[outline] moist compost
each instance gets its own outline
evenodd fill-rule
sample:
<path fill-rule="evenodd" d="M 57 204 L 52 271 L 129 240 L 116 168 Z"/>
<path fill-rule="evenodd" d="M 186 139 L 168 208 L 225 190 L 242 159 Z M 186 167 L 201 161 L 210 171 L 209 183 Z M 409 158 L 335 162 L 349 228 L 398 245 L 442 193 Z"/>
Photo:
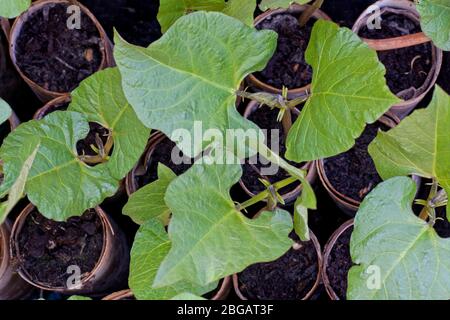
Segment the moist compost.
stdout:
<path fill-rule="evenodd" d="M 340 193 L 358 202 L 362 201 L 367 194 L 382 181 L 377 171 L 374 163 L 368 152 L 368 146 L 375 138 L 379 129 L 387 131 L 388 127 L 379 123 L 375 123 L 367 126 L 362 135 L 357 139 L 354 147 L 350 150 L 337 156 L 329 158 L 324 160 L 324 168 L 326 176 L 333 187 Z"/>
<path fill-rule="evenodd" d="M 90 122 L 89 124 L 90 130 L 86 138 L 81 140 L 77 142 L 77 151 L 79 155 L 95 156 L 98 153 L 90 146 L 99 147 L 96 141 L 97 135 L 101 140 L 104 146 L 106 144 L 109 132 L 109 130 L 103 127 L 99 123 Z M 109 151 L 112 153 L 112 150 Z"/>
<path fill-rule="evenodd" d="M 283 158 L 286 151 L 285 141 L 286 139 L 282 123 L 277 121 L 277 118 L 279 111 L 278 109 L 271 109 L 265 106 L 257 109 L 247 118 L 251 121 L 258 125 L 262 129 L 267 130 L 266 139 L 267 145 L 273 150 L 274 146 L 272 142 L 272 130 L 278 130 L 278 139 L 274 138 L 279 147 L 279 155 Z M 257 179 L 262 177 L 260 174 L 262 168 L 267 168 L 271 166 L 271 164 L 262 164 L 259 157 L 258 158 L 256 164 L 254 159 L 247 159 L 243 165 L 243 170 L 242 181 L 248 189 L 250 191 L 254 194 L 260 193 L 265 190 L 265 186 Z M 275 174 L 265 176 L 263 177 L 273 183 L 280 181 L 289 177 L 290 176 L 284 169 L 279 168 Z M 278 191 L 283 194 L 293 190 L 300 184 L 296 182 Z M 297 115 L 292 115 L 292 119 L 293 123 L 297 119 Z M 291 164 L 300 168 L 299 164 L 287 161 Z"/>
<path fill-rule="evenodd" d="M 260 30 L 265 29 L 273 30 L 278 33 L 278 39 L 276 51 L 264 70 L 255 74 L 257 78 L 270 85 L 280 89 L 284 86 L 290 89 L 303 87 L 311 83 L 312 77 L 312 69 L 305 60 L 305 52 L 307 48 L 315 19 L 310 19 L 306 26 L 301 28 L 297 17 L 287 13 L 269 16 L 255 27 Z"/>
<path fill-rule="evenodd" d="M 398 94 L 405 90 L 412 88 L 419 89 L 425 82 L 432 67 L 432 45 L 429 43 L 396 50 L 378 52 L 378 56 L 380 60 L 385 66 L 387 70 L 386 77 L 388 86 L 394 94 Z M 381 29 L 369 30 L 365 25 L 359 33 L 360 36 L 371 39 L 383 39 L 397 37 L 421 32 L 420 24 L 404 16 L 387 13 L 382 16 Z M 414 90 L 410 90 L 401 94 L 401 98 L 408 100 L 414 97 Z"/>
<path fill-rule="evenodd" d="M 440 207 L 436 209 L 436 215 L 438 219 L 436 221 L 434 225 L 434 227 L 438 235 L 443 238 L 450 238 L 450 223 L 446 215 L 446 208 L 444 207 Z"/>
<path fill-rule="evenodd" d="M 156 145 L 153 151 L 147 164 L 147 169 L 145 175 L 136 175 L 135 177 L 138 187 L 140 188 L 158 179 L 157 169 L 158 167 L 158 163 L 161 163 L 170 168 L 177 176 L 182 174 L 188 170 L 194 163 L 194 159 L 188 159 L 178 148 L 174 142 L 167 138 L 164 138 L 161 142 Z M 174 149 L 178 157 L 184 157 L 185 162 L 190 162 L 186 163 L 183 162 L 179 164 L 174 162 L 171 155 Z"/>
<path fill-rule="evenodd" d="M 67 12 L 67 4 L 50 4 L 43 9 L 34 13 L 25 21 L 18 37 L 15 54 L 18 66 L 26 76 L 47 90 L 58 92 L 71 92 L 84 79 L 98 70 L 101 64 L 102 56 L 100 49 L 102 45 L 100 35 L 94 23 L 85 13 L 81 12 L 81 29 L 69 29 L 66 24 L 70 16 Z"/>
<path fill-rule="evenodd" d="M 353 265 L 351 258 L 350 251 L 350 243 L 351 235 L 353 231 L 353 226 L 348 228 L 339 236 L 328 258 L 327 273 L 329 280 L 330 284 L 334 291 L 341 300 L 346 300 L 347 284 L 347 276 L 350 269 Z"/>
<path fill-rule="evenodd" d="M 22 266 L 28 273 L 33 280 L 43 283 L 47 283 L 53 286 L 66 287 L 66 282 L 70 274 L 66 273 L 69 266 L 75 265 L 79 267 L 83 276 L 93 270 L 101 255 L 103 244 L 103 231 L 101 221 L 99 217 L 94 210 L 89 210 L 80 217 L 72 217 L 66 222 L 57 222 L 47 219 L 34 210 L 27 217 L 19 236 L 18 242 L 20 259 Z"/>
<path fill-rule="evenodd" d="M 440 86 L 448 93 L 446 94 L 450 94 L 450 52 L 444 52 L 443 58 L 443 62 L 440 74 L 437 82 L 439 86 Z"/>
<path fill-rule="evenodd" d="M 250 300 L 302 300 L 314 286 L 318 273 L 318 264 L 316 251 L 313 242 L 298 242 L 300 248 L 296 250 L 292 248 L 280 258 L 272 262 L 256 264 L 249 267 L 239 274 L 239 288 L 243 295 Z"/>
<path fill-rule="evenodd" d="M 159 0 L 80 0 L 81 3 L 88 7 L 100 22 L 111 40 L 113 37 L 113 27 L 117 30 L 122 37 L 130 43 L 144 47 L 146 47 L 151 43 L 161 37 L 161 29 L 157 19 L 157 15 L 159 8 Z"/>

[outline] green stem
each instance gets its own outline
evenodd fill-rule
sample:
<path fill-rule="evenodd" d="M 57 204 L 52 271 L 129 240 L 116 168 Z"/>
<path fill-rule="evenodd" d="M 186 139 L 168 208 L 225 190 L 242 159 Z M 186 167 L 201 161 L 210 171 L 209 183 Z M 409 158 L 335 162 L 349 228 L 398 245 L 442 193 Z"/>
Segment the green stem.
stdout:
<path fill-rule="evenodd" d="M 269 196 L 270 195 L 268 190 L 265 190 L 246 201 L 242 203 L 237 205 L 237 210 L 240 211 L 245 209 L 253 205 L 262 201 L 266 200 Z M 289 177 L 285 179 L 280 181 L 273 184 L 273 188 L 277 191 L 297 181 L 297 179 L 293 177 Z"/>
<path fill-rule="evenodd" d="M 303 12 L 299 19 L 299 21 L 300 27 L 304 27 L 307 23 L 311 17 L 315 12 L 318 9 L 323 5 L 324 0 L 317 0 Z"/>
<path fill-rule="evenodd" d="M 438 183 L 436 179 L 433 179 L 431 187 L 430 193 L 426 202 L 426 204 L 421 211 L 418 217 L 425 221 L 429 218 L 430 218 L 429 223 L 434 224 L 436 217 L 435 212 L 435 208 L 433 204 L 433 200 L 436 196 L 438 192 Z"/>

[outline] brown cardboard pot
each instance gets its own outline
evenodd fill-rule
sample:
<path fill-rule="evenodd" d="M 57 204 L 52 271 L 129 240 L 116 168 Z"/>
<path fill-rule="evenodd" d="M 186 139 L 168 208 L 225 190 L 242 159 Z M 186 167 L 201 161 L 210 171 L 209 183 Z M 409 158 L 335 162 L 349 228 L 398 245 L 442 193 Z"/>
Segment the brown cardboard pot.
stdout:
<path fill-rule="evenodd" d="M 319 178 L 322 184 L 330 196 L 336 204 L 340 209 L 351 217 L 353 217 L 358 210 L 361 203 L 360 201 L 357 201 L 343 194 L 336 190 L 328 178 L 324 166 L 324 160 L 322 159 L 317 161 L 316 160 L 316 165 Z M 389 128 L 393 128 L 398 125 L 400 121 L 397 116 L 390 112 L 388 112 L 381 118 L 377 121 L 379 122 L 389 127 Z M 413 175 L 412 178 L 416 183 L 418 187 L 418 192 L 420 185 L 421 181 L 420 177 Z"/>
<path fill-rule="evenodd" d="M 145 150 L 143 154 L 138 162 L 131 171 L 127 174 L 125 181 L 125 187 L 128 197 L 139 189 L 136 177 L 139 175 L 143 175 L 148 169 L 148 164 L 153 153 L 158 144 L 166 138 L 166 137 L 162 132 L 156 131 L 151 134 L 149 141 Z"/>
<path fill-rule="evenodd" d="M 42 119 L 47 115 L 55 111 L 59 110 L 63 110 L 63 107 L 70 103 L 71 101 L 70 95 L 65 95 L 56 98 L 48 102 L 41 108 L 36 111 L 33 117 L 33 119 L 38 120 Z"/>
<path fill-rule="evenodd" d="M 7 219 L 0 227 L 0 300 L 14 300 L 28 297 L 32 292 L 34 288 L 31 286 L 18 275 L 15 270 L 12 263 L 9 248 L 10 234 L 11 228 L 11 224 Z"/>
<path fill-rule="evenodd" d="M 306 300 L 310 299 L 320 285 L 322 272 L 323 261 L 322 260 L 322 252 L 320 244 L 314 233 L 310 230 L 310 241 L 312 241 L 316 251 L 317 259 L 318 270 L 317 277 L 312 288 L 309 291 L 301 300 Z M 242 300 L 248 300 L 248 298 L 243 294 L 239 288 L 239 274 L 233 274 L 233 286 L 236 293 L 238 297 Z"/>
<path fill-rule="evenodd" d="M 14 93 L 16 89 L 20 84 L 20 78 L 12 64 L 9 60 L 9 53 L 8 49 L 9 43 L 8 39 L 9 31 L 9 21 L 0 17 L 0 25 L 2 30 L 0 30 L 0 97 L 6 100 L 11 97 Z"/>
<path fill-rule="evenodd" d="M 308 162 L 300 169 L 306 170 L 307 172 L 306 180 L 311 184 L 313 184 L 317 177 L 317 172 L 316 167 L 313 162 Z M 301 184 L 293 190 L 281 195 L 286 203 L 289 203 L 295 200 L 298 196 L 303 188 Z M 246 108 L 244 113 L 244 117 L 247 118 L 259 107 L 259 102 L 251 101 Z M 249 190 L 249 189 L 245 184 L 241 178 L 238 182 L 247 195 L 251 197 L 255 197 L 255 194 Z M 300 113 L 297 108 L 292 112 L 297 115 Z"/>
<path fill-rule="evenodd" d="M 215 293 L 211 300 L 224 300 L 227 298 L 231 288 L 231 281 L 232 283 L 231 277 L 225 277 L 221 282 L 218 289 Z M 103 298 L 103 300 L 134 300 L 135 298 L 133 292 L 129 289 L 125 290 L 113 293 Z"/>
<path fill-rule="evenodd" d="M 407 116 L 424 98 L 433 87 L 439 75 L 441 69 L 443 57 L 443 52 L 432 44 L 432 67 L 423 85 L 419 88 L 411 88 L 398 93 L 397 95 L 401 98 L 408 94 L 413 90 L 414 94 L 412 98 L 393 106 L 390 111 L 401 119 Z M 358 34 L 362 27 L 366 25 L 371 16 L 373 16 L 373 6 L 379 6 L 381 14 L 388 13 L 403 15 L 419 23 L 420 21 L 420 16 L 413 2 L 406 0 L 382 0 L 377 2 L 363 12 L 353 26 L 352 31 Z"/>
<path fill-rule="evenodd" d="M 354 223 L 353 219 L 346 222 L 339 227 L 332 235 L 326 244 L 324 250 L 323 262 L 322 273 L 322 279 L 327 293 L 329 297 L 333 300 L 341 300 L 338 296 L 331 285 L 327 272 L 328 262 L 330 255 L 338 239 L 348 228 L 353 227 Z"/>
<path fill-rule="evenodd" d="M 24 224 L 28 215 L 36 208 L 30 203 L 20 214 L 13 226 L 10 242 L 10 247 L 11 255 L 18 265 L 18 272 L 23 279 L 34 286 L 44 290 L 54 291 L 69 295 L 78 294 L 99 295 L 124 283 L 128 275 L 129 259 L 129 249 L 124 234 L 120 231 L 115 223 L 99 206 L 94 209 L 101 221 L 103 228 L 103 246 L 101 254 L 94 268 L 89 272 L 82 275 L 80 288 L 68 288 L 64 286 L 55 286 L 50 283 L 41 282 L 33 279 L 23 266 L 24 257 L 20 253 L 19 241 Z"/>
<path fill-rule="evenodd" d="M 322 184 L 330 196 L 340 209 L 342 209 L 344 212 L 353 217 L 362 202 L 357 201 L 343 194 L 336 190 L 328 178 L 324 166 L 324 160 L 322 159 L 317 161 L 316 160 L 316 165 L 319 178 Z M 394 114 L 388 113 L 380 119 L 379 122 L 389 127 L 390 128 L 394 128 L 400 121 Z"/>
<path fill-rule="evenodd" d="M 299 5 L 294 3 L 287 9 L 281 9 L 269 10 L 258 16 L 255 20 L 254 24 L 256 26 L 269 17 L 278 14 L 286 13 L 291 14 L 298 15 L 302 12 L 305 11 L 308 5 Z M 263 91 L 276 94 L 282 94 L 282 88 L 277 88 L 265 83 L 257 78 L 254 74 L 250 74 L 246 79 L 246 82 L 252 87 L 258 91 Z M 307 96 L 309 92 L 311 85 L 309 85 L 299 88 L 292 89 L 288 91 L 288 97 L 291 99 L 301 96 Z M 329 16 L 319 9 L 318 8 L 312 16 L 312 18 L 317 20 L 322 19 L 331 21 L 331 18 Z"/>
<path fill-rule="evenodd" d="M 102 42 L 100 49 L 102 56 L 102 58 L 99 70 L 101 70 L 114 65 L 111 42 L 108 38 L 103 28 L 93 14 L 84 6 L 75 0 L 41 0 L 34 2 L 28 10 L 20 15 L 15 21 L 11 29 L 9 39 L 10 37 L 10 54 L 12 62 L 23 79 L 32 89 L 41 101 L 46 102 L 58 97 L 68 95 L 68 92 L 56 92 L 48 90 L 37 84 L 36 82 L 24 75 L 17 64 L 17 58 L 15 52 L 16 43 L 25 22 L 30 16 L 32 14 L 43 9 L 48 5 L 61 3 L 64 4 L 76 5 L 80 7 L 82 12 L 86 14 L 90 18 L 97 28 Z"/>

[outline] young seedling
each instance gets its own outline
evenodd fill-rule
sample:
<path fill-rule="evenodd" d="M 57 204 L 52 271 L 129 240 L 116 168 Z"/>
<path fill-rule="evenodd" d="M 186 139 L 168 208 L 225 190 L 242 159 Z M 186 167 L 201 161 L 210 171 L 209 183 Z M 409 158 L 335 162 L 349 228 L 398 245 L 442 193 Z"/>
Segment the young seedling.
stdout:
<path fill-rule="evenodd" d="M 450 285 L 448 271 L 450 243 L 449 239 L 440 238 L 433 227 L 438 219 L 436 209 L 446 207 L 447 219 L 449 219 L 448 193 L 450 195 L 450 138 L 448 131 L 450 124 L 450 98 L 441 88 L 436 87 L 433 99 L 428 108 L 417 111 L 400 123 L 400 125 L 386 133 L 380 132 L 370 146 L 369 151 L 382 178 L 389 179 L 373 190 L 366 198 L 356 216 L 354 229 L 351 241 L 351 256 L 355 265 L 349 272 L 349 285 L 346 296 L 350 299 L 449 299 L 450 295 L 447 289 Z M 425 200 L 415 200 L 416 204 L 424 206 L 418 217 L 413 213 L 412 206 L 417 190 L 415 183 L 409 178 L 399 176 L 414 174 L 431 180 L 429 197 Z M 376 274 L 370 271 L 376 269 Z"/>
<path fill-rule="evenodd" d="M 288 101 L 285 94 L 278 96 L 265 93 L 247 93 L 239 90 L 242 80 L 250 73 L 263 69 L 275 50 L 277 34 L 267 30 L 259 31 L 221 13 L 196 12 L 180 18 L 160 40 L 145 48 L 130 45 L 116 35 L 115 57 L 122 76 L 122 84 L 126 96 L 139 118 L 147 127 L 159 130 L 171 138 L 177 130 L 183 129 L 186 136 L 194 136 L 194 121 L 200 121 L 204 130 L 215 129 L 224 134 L 228 129 L 259 130 L 254 124 L 240 116 L 235 107 L 236 96 L 254 100 L 284 112 L 307 100 L 302 112 L 289 131 L 287 157 L 297 162 L 335 155 L 351 148 L 367 123 L 374 122 L 398 100 L 387 88 L 384 77 L 385 69 L 378 60 L 376 54 L 348 29 L 341 29 L 332 22 L 319 21 L 315 24 L 306 57 L 314 72 L 310 96 Z M 242 173 L 240 164 L 197 164 L 170 183 L 165 193 L 165 204 L 172 214 L 168 230 L 172 246 L 153 279 L 153 289 L 176 285 L 180 280 L 204 286 L 242 269 L 253 263 L 272 260 L 286 252 L 293 242 L 287 237 L 293 226 L 291 217 L 281 209 L 264 213 L 256 220 L 247 220 L 240 211 L 262 200 L 268 200 L 270 208 L 281 201 L 276 193 L 281 187 L 300 180 L 304 188 L 295 203 L 294 226 L 301 239 L 308 240 L 307 209 L 316 207 L 313 189 L 305 180 L 305 173 L 289 164 L 260 141 L 250 141 L 241 153 L 232 148 L 224 151 L 247 157 L 258 153 L 287 171 L 291 177 L 267 186 L 265 191 L 246 202 L 237 205 L 229 197 L 229 188 L 238 181 Z M 192 140 L 185 138 L 177 143 L 182 152 L 192 158 L 204 150 L 215 146 L 218 141 L 194 141 L 193 145 L 184 142 Z M 271 252 L 263 252 L 257 248 L 270 239 Z M 240 44 L 235 44 L 236 39 L 240 39 Z"/>

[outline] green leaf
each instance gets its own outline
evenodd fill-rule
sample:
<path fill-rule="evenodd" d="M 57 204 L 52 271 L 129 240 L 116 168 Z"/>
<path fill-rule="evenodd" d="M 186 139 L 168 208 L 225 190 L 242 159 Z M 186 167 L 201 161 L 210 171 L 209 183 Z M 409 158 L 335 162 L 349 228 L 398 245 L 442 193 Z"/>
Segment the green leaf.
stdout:
<path fill-rule="evenodd" d="M 254 18 L 254 14 L 256 7 L 256 0 L 228 0 L 223 11 L 222 12 L 227 15 L 236 18 L 244 23 L 249 26 L 253 26 Z"/>
<path fill-rule="evenodd" d="M 0 204 L 0 225 L 3 223 L 8 215 L 19 201 L 21 200 L 24 194 L 25 185 L 32 165 L 36 156 L 37 152 L 39 148 L 38 139 L 35 139 L 36 141 L 35 149 L 32 153 L 23 164 L 23 166 L 16 181 L 14 183 L 8 193 L 8 200 Z"/>
<path fill-rule="evenodd" d="M 172 298 L 171 300 L 186 300 L 184 301 L 193 300 L 206 300 L 205 298 L 195 295 L 191 293 L 182 293 Z"/>
<path fill-rule="evenodd" d="M 383 179 L 387 179 L 395 176 L 415 174 L 427 178 L 435 178 L 450 196 L 450 137 L 449 133 L 450 123 L 450 97 L 440 87 L 436 86 L 433 98 L 428 108 L 416 111 L 404 120 L 395 128 L 387 132 L 379 132 L 377 137 L 369 146 L 369 153 L 373 159 L 377 169 Z M 447 208 L 447 216 L 450 220 L 450 204 Z"/>
<path fill-rule="evenodd" d="M 417 9 L 421 17 L 421 27 L 423 31 L 433 42 L 436 46 L 446 51 L 450 51 L 450 2 L 447 0 L 420 0 L 417 5 Z"/>
<path fill-rule="evenodd" d="M 169 137 L 181 129 L 187 130 L 186 135 L 194 136 L 194 126 L 200 122 L 203 130 L 217 129 L 224 133 L 228 129 L 258 129 L 253 123 L 243 118 L 237 111 L 235 105 L 235 92 L 247 74 L 263 69 L 275 51 L 277 34 L 271 31 L 258 31 L 232 18 L 220 13 L 196 12 L 179 19 L 161 39 L 151 44 L 147 49 L 130 45 L 116 35 L 115 57 L 121 73 L 125 95 L 135 110 L 140 120 L 148 127 L 162 131 Z M 194 141 L 193 149 L 182 143 L 177 145 L 188 157 L 194 157 L 211 142 Z M 236 45 L 237 39 L 246 45 Z"/>
<path fill-rule="evenodd" d="M 68 111 L 75 111 L 84 114 L 89 122 L 96 122 L 111 131 L 114 143 L 114 149 L 112 154 L 106 165 L 107 168 L 115 179 L 120 180 L 131 170 L 144 151 L 151 131 L 141 123 L 123 93 L 120 74 L 118 68 L 110 68 L 96 73 L 84 80 L 72 94 L 72 101 L 69 107 Z"/>
<path fill-rule="evenodd" d="M 271 9 L 284 8 L 288 8 L 292 3 L 305 4 L 311 1 L 312 0 L 295 0 L 297 1 L 291 0 L 262 0 L 260 5 L 259 6 L 262 12 Z"/>
<path fill-rule="evenodd" d="M 0 17 L 8 18 L 10 19 L 14 18 L 18 16 L 29 8 L 31 4 L 31 0 L 2 0 L 2 2 L 0 5 Z"/>
<path fill-rule="evenodd" d="M 131 217 L 134 222 L 141 225 L 147 221 L 158 217 L 164 223 L 166 223 L 170 214 L 170 210 L 164 200 L 164 196 L 169 185 L 176 177 L 176 175 L 172 170 L 160 162 L 158 165 L 158 180 L 148 184 L 131 195 L 128 202 L 123 209 L 123 213 Z"/>
<path fill-rule="evenodd" d="M 302 200 L 301 197 L 298 197 L 294 205 L 294 229 L 296 233 L 300 238 L 303 241 L 308 241 L 310 240 L 308 223 L 308 208 L 307 208 L 302 204 Z"/>
<path fill-rule="evenodd" d="M 216 281 L 224 277 L 240 271 L 251 264 L 275 260 L 285 253 L 292 245 L 292 241 L 288 236 L 292 228 L 292 219 L 288 212 L 278 209 L 273 212 L 263 212 L 259 218 L 251 220 L 235 209 L 235 205 L 229 194 L 231 186 L 238 182 L 242 174 L 241 165 L 208 165 L 197 162 L 192 168 L 172 182 L 167 190 L 165 200 L 172 212 L 172 218 L 169 227 L 169 236 L 172 241 L 172 248 L 162 264 L 156 276 L 154 286 L 158 287 L 175 283 L 183 279 L 202 285 Z M 206 158 L 200 159 L 207 162 Z"/>
<path fill-rule="evenodd" d="M 118 181 L 111 176 L 106 164 L 100 164 L 94 167 L 90 167 L 77 158 L 76 142 L 87 137 L 89 130 L 87 118 L 81 114 L 67 111 L 57 111 L 48 115 L 42 120 L 33 120 L 21 125 L 6 138 L 0 150 L 0 157 L 4 162 L 5 179 L 2 188 L 3 192 L 9 189 L 18 178 L 25 162 L 33 152 L 36 145 L 36 139 L 40 139 L 40 146 L 29 174 L 25 189 L 29 199 L 45 217 L 58 221 L 62 221 L 74 215 L 81 215 L 84 211 L 101 203 L 105 198 L 113 195 L 118 188 Z"/>
<path fill-rule="evenodd" d="M 222 11 L 225 7 L 224 0 L 160 0 L 160 5 L 158 14 L 157 18 L 161 26 L 162 32 L 165 33 L 178 19 L 187 14 L 194 11 Z"/>
<path fill-rule="evenodd" d="M 129 285 L 136 298 L 140 300 L 158 300 L 169 299 L 180 293 L 187 292 L 192 292 L 196 294 L 204 294 L 213 290 L 217 287 L 217 282 L 203 287 L 196 286 L 186 281 L 181 281 L 166 287 L 156 289 L 152 287 L 156 273 L 161 263 L 171 248 L 171 243 L 167 234 L 162 224 L 158 221 L 154 219 L 148 221 L 140 227 L 136 235 L 131 253 Z"/>
<path fill-rule="evenodd" d="M 75 295 L 70 297 L 66 300 L 73 301 L 91 301 L 92 299 L 92 298 L 81 296 L 79 296 Z"/>
<path fill-rule="evenodd" d="M 349 270 L 347 298 L 352 299 L 374 300 L 389 299 L 415 300 L 436 299 L 450 299 L 450 280 L 448 267 L 450 263 L 450 239 L 441 239 L 429 224 L 415 216 L 411 208 L 416 192 L 416 185 L 410 178 L 402 177 L 396 177 L 380 184 L 365 198 L 356 216 L 354 229 L 351 240 L 351 255 L 354 263 L 359 264 Z"/>
<path fill-rule="evenodd" d="M 349 150 L 354 144 L 355 138 L 359 137 L 365 128 L 366 123 L 373 123 L 378 119 L 393 105 L 400 100 L 389 91 L 384 77 L 386 68 L 378 60 L 376 52 L 370 49 L 350 30 L 346 28 L 340 28 L 335 24 L 328 21 L 320 20 L 315 23 L 306 55 L 307 62 L 313 67 L 313 78 L 311 90 L 311 95 L 297 120 L 288 134 L 286 158 L 298 162 L 314 160 L 332 156 Z"/>
<path fill-rule="evenodd" d="M 7 103 L 7 102 L 0 98 L 0 124 L 1 124 L 8 120 L 12 113 L 12 111 L 10 107 Z"/>

